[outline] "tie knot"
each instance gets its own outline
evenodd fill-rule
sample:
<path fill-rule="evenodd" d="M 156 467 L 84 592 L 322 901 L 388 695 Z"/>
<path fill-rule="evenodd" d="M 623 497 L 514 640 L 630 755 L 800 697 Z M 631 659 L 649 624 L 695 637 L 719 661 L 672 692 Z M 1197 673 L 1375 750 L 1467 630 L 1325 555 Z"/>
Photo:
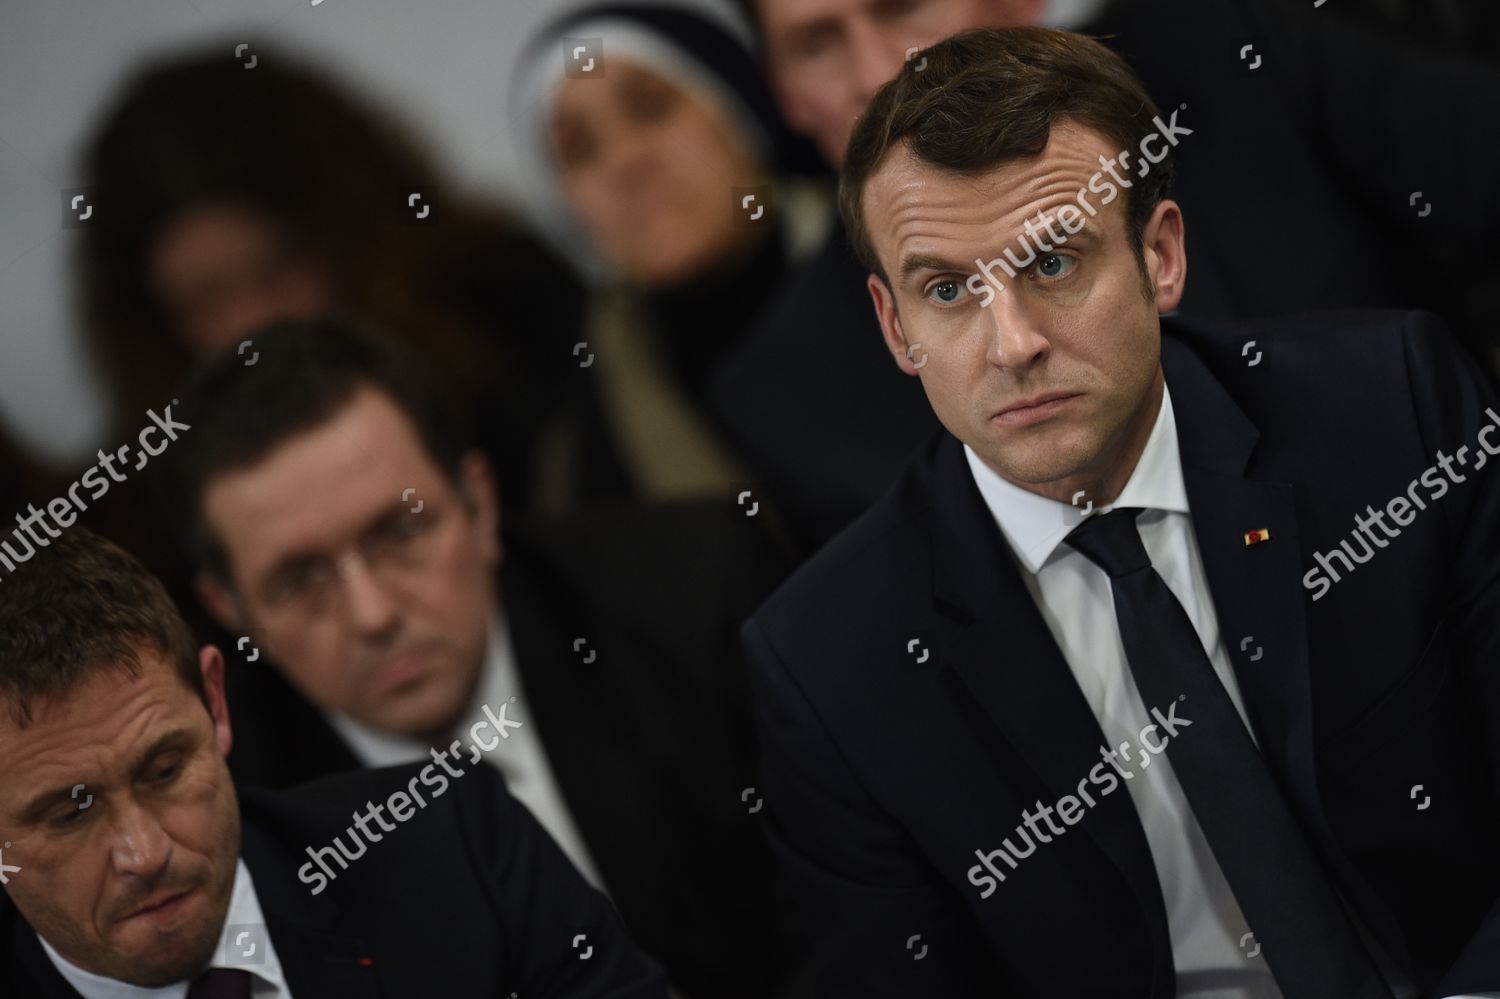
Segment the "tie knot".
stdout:
<path fill-rule="evenodd" d="M 1136 526 L 1136 518 L 1143 508 L 1118 508 L 1106 513 L 1091 517 L 1070 532 L 1065 539 L 1067 543 L 1101 568 L 1113 579 L 1150 567 L 1151 563 Z"/>

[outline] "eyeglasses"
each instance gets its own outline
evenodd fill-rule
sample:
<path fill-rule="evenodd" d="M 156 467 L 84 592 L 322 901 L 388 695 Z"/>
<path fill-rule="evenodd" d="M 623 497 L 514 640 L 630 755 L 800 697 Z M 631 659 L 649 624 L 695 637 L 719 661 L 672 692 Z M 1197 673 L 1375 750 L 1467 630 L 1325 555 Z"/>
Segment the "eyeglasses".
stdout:
<path fill-rule="evenodd" d="M 361 568 L 386 585 L 400 584 L 429 566 L 449 512 L 442 506 L 428 502 L 418 514 L 404 507 L 383 517 L 349 549 L 332 556 L 311 556 L 293 561 L 279 568 L 257 591 L 264 611 L 280 617 L 312 618 L 325 614 L 343 599 L 344 581 Z"/>

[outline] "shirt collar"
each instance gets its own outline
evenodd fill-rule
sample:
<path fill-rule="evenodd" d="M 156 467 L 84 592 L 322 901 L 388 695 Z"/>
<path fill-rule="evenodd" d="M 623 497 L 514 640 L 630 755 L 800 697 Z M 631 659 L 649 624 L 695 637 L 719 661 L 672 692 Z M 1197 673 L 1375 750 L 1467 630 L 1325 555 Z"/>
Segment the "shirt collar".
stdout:
<path fill-rule="evenodd" d="M 278 959 L 265 928 L 265 921 L 248 867 L 241 857 L 237 862 L 234 884 L 223 927 L 209 968 L 232 968 L 247 971 L 277 990 L 273 995 L 288 995 L 289 991 Z M 38 939 L 49 959 L 68 983 L 85 999 L 185 999 L 190 983 L 186 981 L 158 988 L 146 988 L 104 977 L 77 967 L 60 954 L 39 934 Z M 260 960 L 245 950 L 252 945 L 258 949 Z M 242 933 L 250 934 L 249 938 L 241 938 Z"/>
<path fill-rule="evenodd" d="M 424 741 L 378 729 L 340 713 L 328 715 L 328 720 L 364 766 L 374 768 L 404 764 L 428 758 L 430 746 Z M 485 656 L 470 705 L 461 716 L 461 720 L 473 717 L 484 704 L 498 704 L 504 702 L 513 685 L 514 667 L 507 622 L 499 607 L 491 607 Z"/>
<path fill-rule="evenodd" d="M 968 444 L 963 445 L 964 453 L 984 501 L 1019 561 L 1033 574 L 1038 573 L 1070 531 L 1080 523 L 1079 508 L 1037 495 L 1005 480 L 981 460 Z M 1170 392 L 1165 384 L 1155 423 L 1140 458 L 1116 501 L 1099 512 L 1121 507 L 1137 507 L 1183 513 L 1189 511 L 1182 471 Z"/>

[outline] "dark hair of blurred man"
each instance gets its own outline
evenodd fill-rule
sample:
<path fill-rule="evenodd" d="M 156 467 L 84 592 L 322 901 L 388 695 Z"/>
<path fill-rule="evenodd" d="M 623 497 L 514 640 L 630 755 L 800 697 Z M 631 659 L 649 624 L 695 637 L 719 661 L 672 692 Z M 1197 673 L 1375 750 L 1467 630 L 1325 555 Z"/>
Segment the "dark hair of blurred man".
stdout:
<path fill-rule="evenodd" d="M 414 768 L 341 778 L 293 794 L 237 793 L 224 760 L 233 743 L 220 650 L 196 646 L 162 587 L 130 555 L 79 526 L 64 532 L 6 580 L 0 608 L 0 756 L 7 760 L 0 786 L 0 949 L 0 993 L 37 999 L 71 996 L 99 999 L 176 986 L 192 997 L 388 994 L 507 994 L 663 996 L 661 981 L 634 952 L 605 900 L 590 889 L 491 772 L 443 778 L 442 788 L 408 796 L 398 788 L 429 783 Z M 296 870 L 317 847 L 342 865 L 311 895 Z M 350 816 L 369 839 L 347 862 L 324 842 L 346 835 L 357 843 Z M 388 796 L 397 826 L 378 816 L 384 834 L 361 825 Z M 596 950 L 593 964 L 578 961 L 573 940 L 587 931 Z M 396 794 L 413 810 L 399 816 Z"/>

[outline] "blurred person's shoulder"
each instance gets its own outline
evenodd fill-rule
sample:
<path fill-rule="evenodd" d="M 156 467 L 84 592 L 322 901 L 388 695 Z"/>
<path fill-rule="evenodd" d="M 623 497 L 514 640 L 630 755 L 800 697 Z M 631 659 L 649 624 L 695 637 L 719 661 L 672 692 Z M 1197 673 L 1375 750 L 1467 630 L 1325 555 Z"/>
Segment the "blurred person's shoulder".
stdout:
<path fill-rule="evenodd" d="M 356 817 L 364 817 L 371 828 L 380 829 L 393 823 L 376 824 L 373 808 L 394 820 L 395 830 L 385 828 L 384 837 L 390 840 L 359 855 L 331 881 L 336 895 L 380 899 L 391 870 L 410 868 L 413 855 L 424 857 L 423 866 L 437 867 L 433 848 L 440 843 L 443 868 L 476 870 L 482 859 L 515 840 L 526 820 L 522 806 L 511 796 L 497 770 L 478 759 L 477 751 L 448 757 L 448 769 L 433 761 L 343 771 L 283 789 L 238 787 L 246 839 L 274 862 L 278 878 L 291 885 L 294 871 L 306 891 L 320 879 L 305 862 L 313 852 L 341 837 L 351 851 L 358 841 Z"/>
<path fill-rule="evenodd" d="M 756 611 L 755 620 L 769 631 L 794 631 L 804 624 L 817 626 L 826 621 L 876 620 L 919 598 L 920 588 L 931 581 L 930 524 L 938 489 L 944 488 L 940 465 L 952 465 L 955 453 L 961 455 L 961 444 L 943 427 L 931 433 L 899 476 L 870 507 L 830 540 L 783 582 Z"/>
<path fill-rule="evenodd" d="M 752 486 L 748 485 L 720 498 L 647 503 L 619 502 L 581 508 L 563 516 L 533 519 L 506 532 L 506 557 L 523 560 L 530 574 L 550 580 L 557 594 L 607 595 L 610 608 L 628 618 L 633 607 L 646 617 L 666 603 L 697 607 L 712 599 L 737 603 L 739 593 L 758 599 L 788 573 L 795 562 L 794 551 L 778 521 Z"/>

